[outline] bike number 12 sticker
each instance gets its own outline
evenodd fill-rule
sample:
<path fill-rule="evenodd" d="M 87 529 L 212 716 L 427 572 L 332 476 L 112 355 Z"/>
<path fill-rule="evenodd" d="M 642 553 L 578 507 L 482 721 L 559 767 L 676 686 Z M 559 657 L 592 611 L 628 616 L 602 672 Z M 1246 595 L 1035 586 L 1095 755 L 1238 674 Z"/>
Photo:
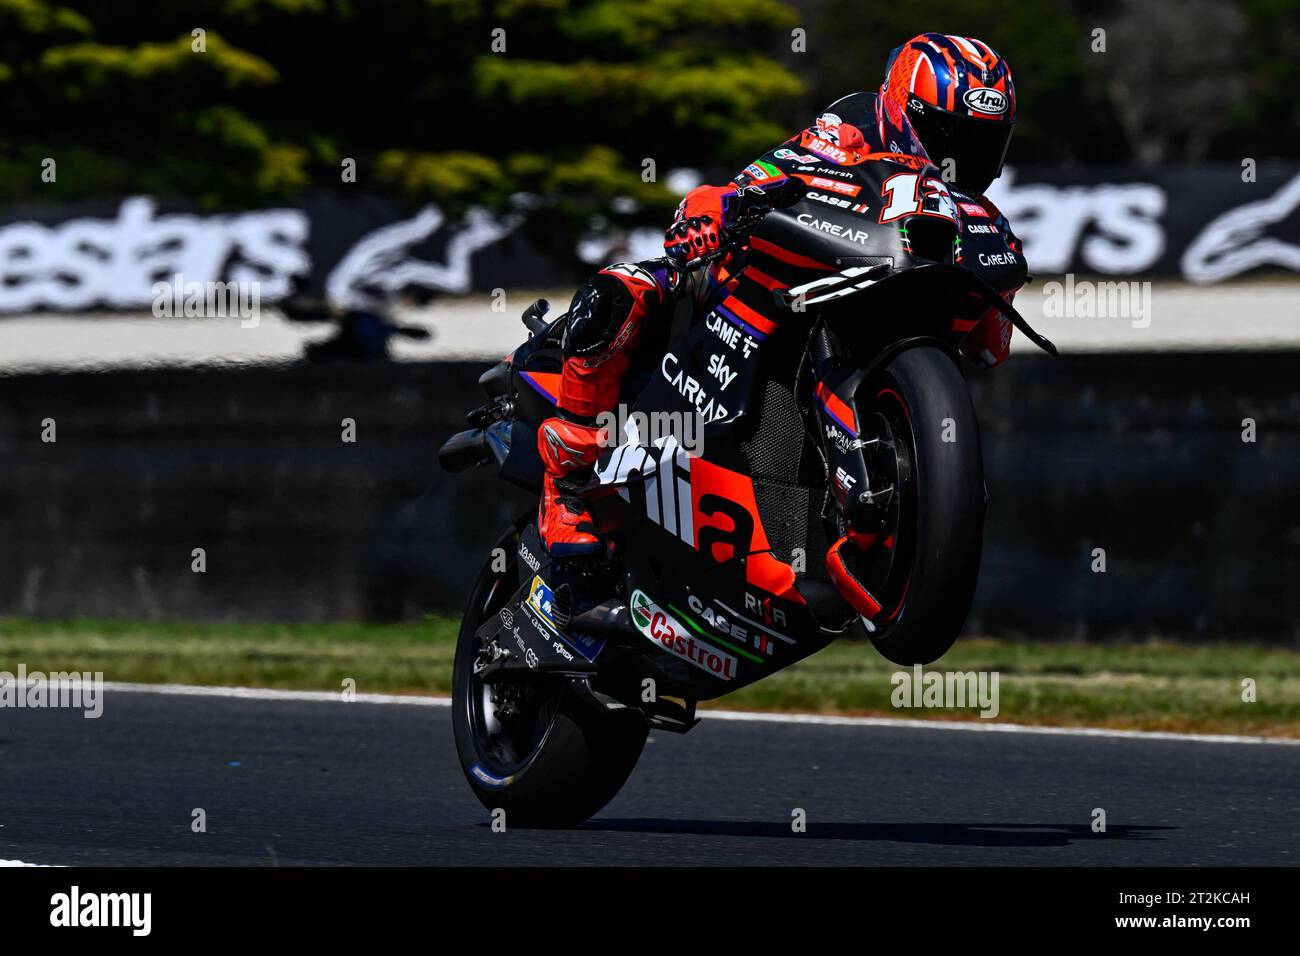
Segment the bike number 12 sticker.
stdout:
<path fill-rule="evenodd" d="M 884 223 L 909 215 L 931 215 L 953 221 L 957 221 L 957 211 L 955 203 L 945 184 L 939 179 L 932 177 L 923 177 L 916 173 L 900 173 L 890 177 L 882 184 L 881 195 L 889 200 L 879 215 L 878 222 Z"/>

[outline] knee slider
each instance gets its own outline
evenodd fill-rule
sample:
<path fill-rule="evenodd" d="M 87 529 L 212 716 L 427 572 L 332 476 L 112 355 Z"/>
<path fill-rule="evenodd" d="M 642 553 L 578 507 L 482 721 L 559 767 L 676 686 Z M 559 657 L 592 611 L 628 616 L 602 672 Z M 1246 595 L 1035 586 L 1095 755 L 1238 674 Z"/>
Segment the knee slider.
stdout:
<path fill-rule="evenodd" d="M 563 354 L 567 357 L 591 355 L 608 346 L 631 313 L 634 301 L 630 291 L 615 277 L 605 273 L 598 273 L 576 292 L 570 305 L 562 339 Z"/>

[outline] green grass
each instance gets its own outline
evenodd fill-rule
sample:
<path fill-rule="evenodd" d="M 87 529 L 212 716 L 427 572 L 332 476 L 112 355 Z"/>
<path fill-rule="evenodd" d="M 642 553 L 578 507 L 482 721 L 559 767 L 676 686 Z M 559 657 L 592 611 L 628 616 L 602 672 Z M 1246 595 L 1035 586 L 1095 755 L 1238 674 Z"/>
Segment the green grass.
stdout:
<path fill-rule="evenodd" d="M 102 671 L 106 681 L 252 686 L 297 689 L 337 689 L 347 677 L 355 680 L 358 692 L 450 693 L 452 661 L 458 621 L 441 616 L 419 621 L 388 625 L 350 622 L 300 623 L 245 623 L 104 621 L 94 620 L 0 620 L 0 669 L 12 670 L 22 660 L 30 670 Z"/>
<path fill-rule="evenodd" d="M 20 661 L 31 671 L 103 671 L 106 680 L 293 688 L 338 689 L 351 677 L 360 692 L 449 694 L 457 620 L 446 616 L 432 616 L 420 621 L 389 625 L 361 623 L 252 623 L 0 620 L 0 670 L 14 671 Z M 998 672 L 1001 722 L 1254 734 L 1300 737 L 1300 652 L 1286 647 L 1229 644 L 1181 645 L 1172 643 L 1102 644 L 1024 642 L 973 638 L 961 640 L 935 668 Z M 891 704 L 891 675 L 898 670 L 865 644 L 842 641 L 801 663 L 710 704 L 728 708 L 953 719 L 978 719 L 975 709 L 895 709 Z M 1257 681 L 1257 703 L 1241 701 L 1241 680 L 1248 677 Z"/>
<path fill-rule="evenodd" d="M 1182 645 L 1169 642 L 1102 644 L 1015 642 L 983 638 L 962 639 L 933 669 L 960 671 L 996 671 L 999 675 L 999 720 L 1022 723 L 1200 732 L 1241 733 L 1300 737 L 1300 654 L 1294 649 L 1251 645 Z M 890 675 L 899 670 L 866 646 L 841 642 L 768 680 L 749 686 L 726 698 L 731 707 L 951 719 L 979 719 L 975 711 L 900 709 L 892 707 Z M 1256 680 L 1256 703 L 1242 702 L 1242 678 Z"/>

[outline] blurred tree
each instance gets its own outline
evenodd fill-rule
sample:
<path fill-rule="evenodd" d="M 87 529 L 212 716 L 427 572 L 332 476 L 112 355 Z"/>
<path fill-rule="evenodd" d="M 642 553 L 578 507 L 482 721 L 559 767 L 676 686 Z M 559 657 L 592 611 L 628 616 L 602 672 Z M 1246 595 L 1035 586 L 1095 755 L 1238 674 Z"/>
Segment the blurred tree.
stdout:
<path fill-rule="evenodd" d="M 888 51 L 911 35 L 930 29 L 981 36 L 1013 62 L 1021 108 L 1013 161 L 1067 164 L 1295 155 L 1300 103 L 1293 93 L 1300 78 L 1300 0 L 1200 0 L 1178 5 L 1119 0 L 913 0 L 867 5 L 854 0 L 78 0 L 0 0 L 0 84 L 6 108 L 0 135 L 0 195 L 9 200 L 121 196 L 127 190 L 192 197 L 207 206 L 283 201 L 307 189 L 387 189 L 455 211 L 475 202 L 505 209 L 524 190 L 544 195 L 555 220 L 576 229 L 596 216 L 662 220 L 676 200 L 662 183 L 677 166 L 729 173 L 844 93 L 878 86 Z M 41 182 L 41 159 L 58 159 L 57 183 Z M 1091 30 L 1108 30 L 1108 53 L 1091 50 Z M 341 163 L 354 159 L 357 186 L 343 183 Z M 792 30 L 804 31 L 806 51 L 792 43 Z"/>
<path fill-rule="evenodd" d="M 1210 154 L 1239 161 L 1243 156 L 1300 158 L 1300 98 L 1296 92 L 1300 85 L 1300 0 L 1244 0 L 1245 38 L 1240 47 L 1247 91 L 1234 110 L 1232 126 L 1219 137 Z"/>
<path fill-rule="evenodd" d="M 538 191 L 570 222 L 607 210 L 612 197 L 626 197 L 620 208 L 661 217 L 678 201 L 662 186 L 662 175 L 675 166 L 744 162 L 788 131 L 774 118 L 803 88 L 792 72 L 756 51 L 795 19 L 791 8 L 771 0 L 289 0 L 0 0 L 0 78 L 10 110 L 0 140 L 1 191 L 9 199 L 53 198 L 38 176 L 42 156 L 59 159 L 58 197 L 75 198 L 138 190 L 195 197 L 209 205 L 279 200 L 308 187 L 343 188 L 340 163 L 354 158 L 362 189 L 388 188 L 456 210 L 473 203 L 504 207 L 521 191 Z M 654 177 L 642 177 L 646 159 L 654 160 Z M 203 50 L 196 49 L 194 30 L 203 30 Z"/>
<path fill-rule="evenodd" d="M 1230 125 L 1233 110 L 1243 101 L 1246 89 L 1243 46 L 1245 18 L 1235 5 L 1217 0 L 1186 0 L 1178 5 L 1152 3 L 1147 0 L 1123 0 L 1105 20 L 1108 26 L 1106 51 L 1091 58 L 1091 68 L 1106 91 L 1118 123 L 1124 131 L 1130 153 L 1142 165 L 1158 165 L 1175 160 L 1198 162 L 1206 160 L 1212 138 Z"/>

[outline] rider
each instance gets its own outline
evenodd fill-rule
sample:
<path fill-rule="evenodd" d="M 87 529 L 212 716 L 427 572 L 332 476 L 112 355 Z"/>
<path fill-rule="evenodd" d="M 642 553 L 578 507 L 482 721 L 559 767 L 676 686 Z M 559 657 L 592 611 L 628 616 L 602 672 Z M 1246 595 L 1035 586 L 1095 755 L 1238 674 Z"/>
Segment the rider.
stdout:
<path fill-rule="evenodd" d="M 1023 256 L 1004 216 L 981 194 L 1000 173 L 1015 120 L 1015 97 L 1009 66 L 990 46 L 976 39 L 929 33 L 914 37 L 892 52 L 879 93 L 856 93 L 836 101 L 809 127 L 750 165 L 725 186 L 699 186 L 686 196 L 664 238 L 665 258 L 605 267 L 575 293 L 562 331 L 563 366 L 556 415 L 541 423 L 538 448 L 546 471 L 538 525 L 545 547 L 554 557 L 596 553 L 602 547 L 589 514 L 577 493 L 598 457 L 603 436 L 595 418 L 617 404 L 620 382 L 648 330 L 669 323 L 677 301 L 690 296 L 700 315 L 725 295 L 736 271 L 736 253 L 726 252 L 728 231 L 798 199 L 813 177 L 795 171 L 838 163 L 850 149 L 927 160 L 950 182 L 960 207 L 1003 235 L 1020 268 L 990 279 L 1008 300 L 1024 281 Z M 1008 356 L 1012 325 L 991 308 L 962 341 L 962 350 L 972 361 L 989 368 Z"/>

